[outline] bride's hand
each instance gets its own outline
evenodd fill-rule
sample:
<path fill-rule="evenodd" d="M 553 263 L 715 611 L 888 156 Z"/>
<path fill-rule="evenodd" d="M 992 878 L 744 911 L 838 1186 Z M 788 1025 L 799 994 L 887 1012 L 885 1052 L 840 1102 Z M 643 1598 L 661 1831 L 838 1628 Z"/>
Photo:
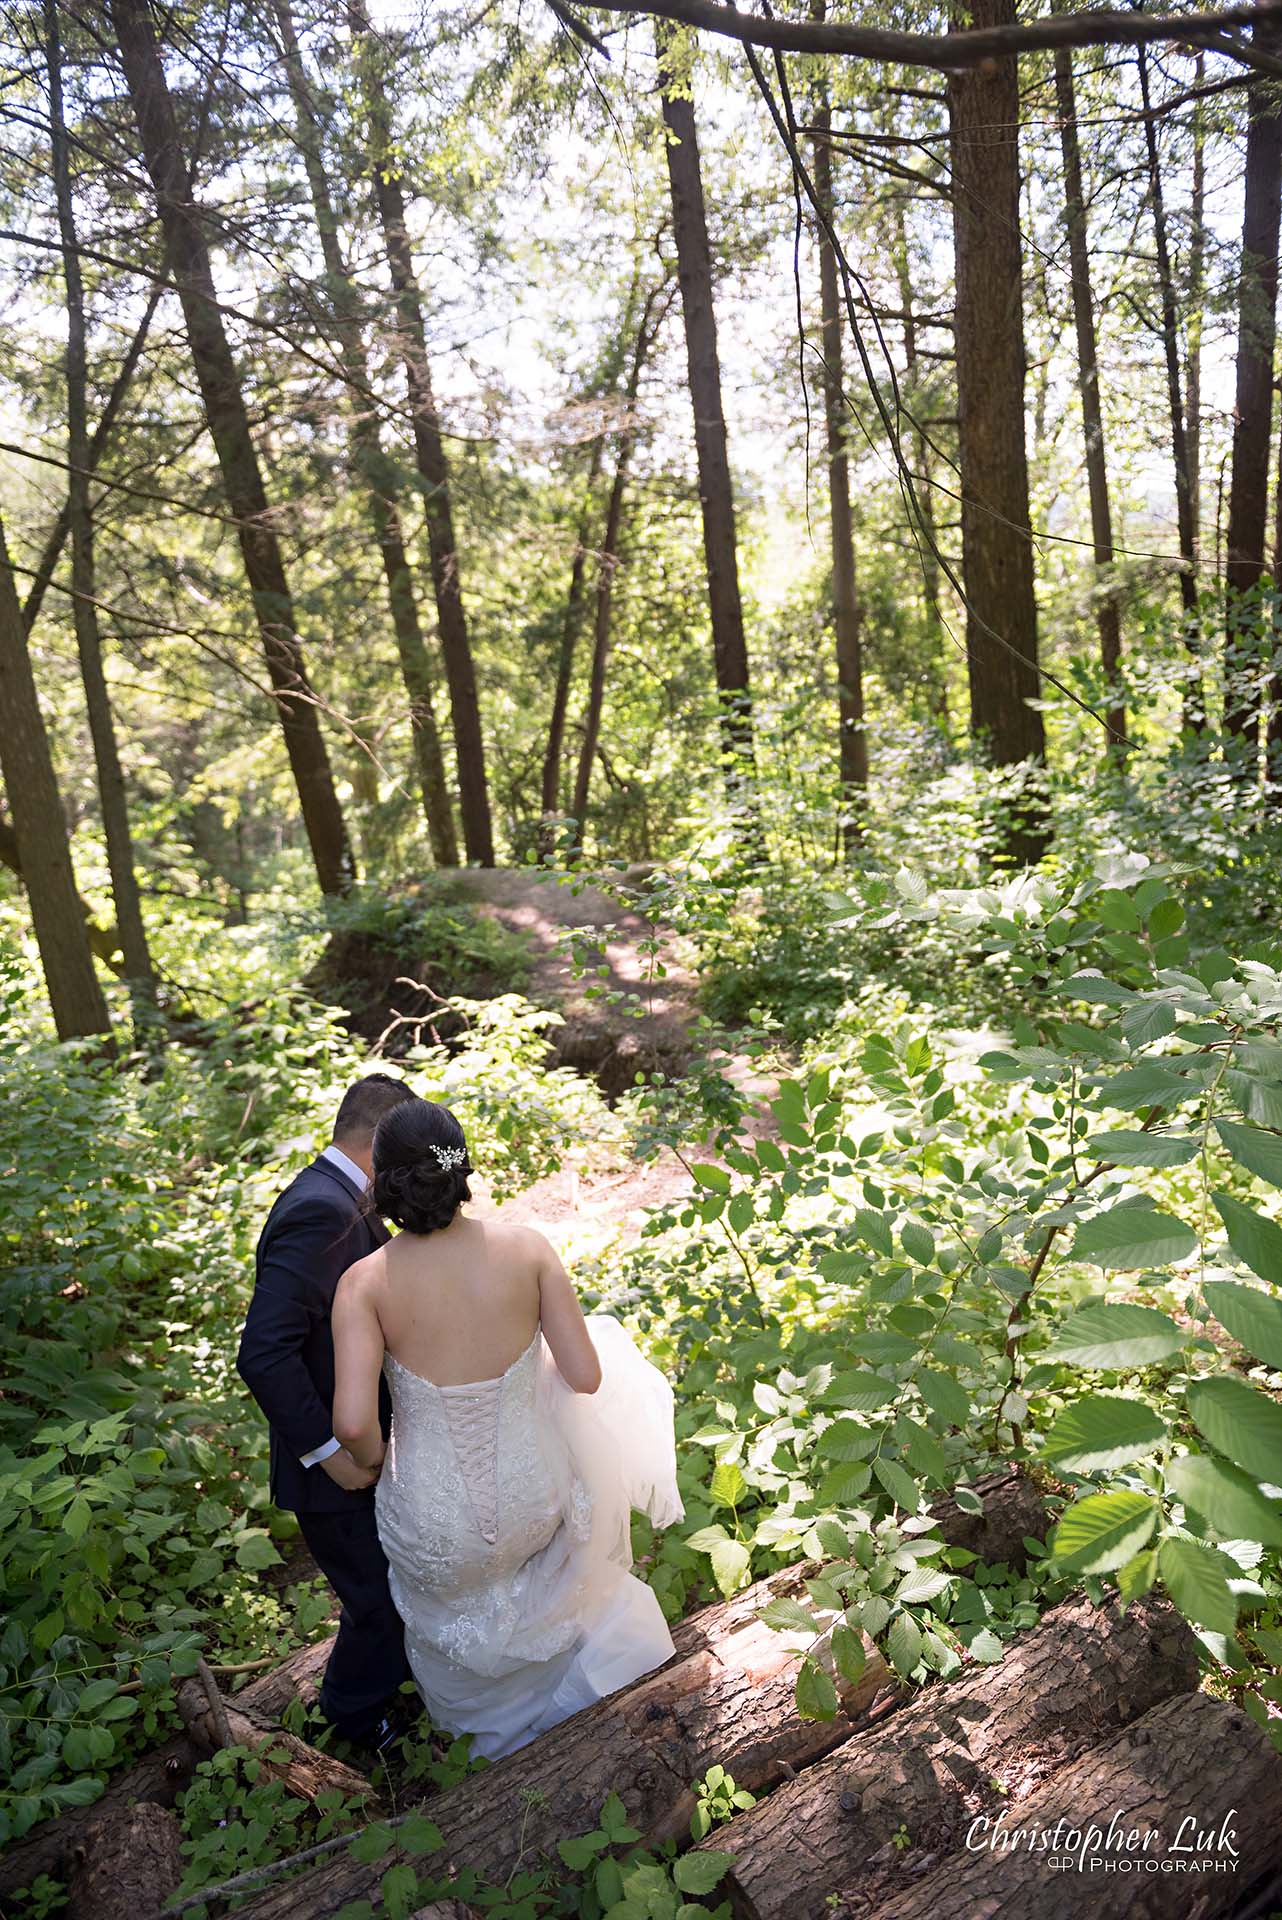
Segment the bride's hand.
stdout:
<path fill-rule="evenodd" d="M 343 1446 L 320 1463 L 323 1469 L 340 1488 L 350 1491 L 362 1490 L 372 1485 L 378 1480 L 382 1464 L 381 1459 L 374 1467 L 362 1467 L 344 1447 Z"/>

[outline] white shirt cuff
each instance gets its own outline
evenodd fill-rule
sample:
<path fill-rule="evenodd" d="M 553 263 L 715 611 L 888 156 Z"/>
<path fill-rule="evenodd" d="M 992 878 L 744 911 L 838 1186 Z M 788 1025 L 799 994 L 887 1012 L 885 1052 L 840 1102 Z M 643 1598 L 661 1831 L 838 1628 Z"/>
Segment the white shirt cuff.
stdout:
<path fill-rule="evenodd" d="M 337 1438 L 332 1438 L 309 1453 L 301 1457 L 300 1464 L 306 1468 L 319 1464 L 330 1457 L 342 1448 Z"/>

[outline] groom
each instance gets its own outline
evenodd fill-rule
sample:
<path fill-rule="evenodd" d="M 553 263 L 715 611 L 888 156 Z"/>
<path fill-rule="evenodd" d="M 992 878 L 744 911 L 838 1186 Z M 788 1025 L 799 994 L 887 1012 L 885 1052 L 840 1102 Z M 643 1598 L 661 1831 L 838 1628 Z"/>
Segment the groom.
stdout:
<path fill-rule="evenodd" d="M 330 1315 L 337 1284 L 345 1269 L 388 1240 L 387 1230 L 366 1203 L 374 1129 L 383 1115 L 412 1096 L 409 1086 L 378 1072 L 351 1085 L 339 1105 L 332 1141 L 276 1200 L 258 1242 L 255 1284 L 239 1349 L 237 1368 L 270 1424 L 270 1489 L 277 1506 L 295 1513 L 306 1545 L 342 1603 L 340 1626 L 320 1691 L 320 1710 L 340 1735 L 358 1744 L 382 1748 L 401 1730 L 388 1713 L 402 1682 L 411 1676 L 404 1652 L 402 1624 L 389 1594 L 387 1565 L 377 1534 L 373 1491 L 379 1470 L 360 1467 L 333 1436 L 332 1408 L 335 1374 Z M 391 1422 L 386 1385 L 380 1388 L 380 1414 L 385 1439 Z"/>

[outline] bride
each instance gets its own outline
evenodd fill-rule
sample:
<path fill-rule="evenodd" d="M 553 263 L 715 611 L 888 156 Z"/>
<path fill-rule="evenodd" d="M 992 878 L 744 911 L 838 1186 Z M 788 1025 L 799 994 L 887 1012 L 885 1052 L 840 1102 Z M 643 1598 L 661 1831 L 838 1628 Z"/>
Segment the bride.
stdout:
<path fill-rule="evenodd" d="M 664 1663 L 674 1648 L 654 1592 L 631 1574 L 630 1513 L 635 1505 L 663 1527 L 683 1516 L 676 1488 L 671 1389 L 615 1319 L 597 1314 L 586 1320 L 561 1262 L 541 1233 L 465 1214 L 470 1168 L 461 1125 L 447 1108 L 414 1097 L 385 1114 L 374 1135 L 372 1205 L 402 1232 L 345 1272 L 334 1300 L 335 1434 L 361 1465 L 382 1468 L 376 1491 L 377 1522 L 414 1679 L 436 1725 L 473 1736 L 473 1753 L 492 1758 L 508 1753 L 582 1707 Z M 389 1382 L 394 1419 L 386 1449 L 377 1415 L 380 1371 Z"/>

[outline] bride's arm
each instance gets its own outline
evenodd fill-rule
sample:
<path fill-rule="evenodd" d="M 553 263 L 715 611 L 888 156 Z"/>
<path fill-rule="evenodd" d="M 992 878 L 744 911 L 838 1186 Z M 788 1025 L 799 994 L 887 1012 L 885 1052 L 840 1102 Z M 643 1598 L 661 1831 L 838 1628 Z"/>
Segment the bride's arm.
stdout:
<path fill-rule="evenodd" d="M 556 1252 L 541 1234 L 534 1232 L 539 1263 L 540 1311 L 541 1329 L 562 1377 L 575 1392 L 587 1394 L 595 1393 L 601 1382 L 601 1366 L 572 1283 Z"/>
<path fill-rule="evenodd" d="M 370 1469 L 381 1464 L 385 1449 L 379 1418 L 379 1381 L 386 1346 L 368 1276 L 361 1274 L 364 1260 L 348 1270 L 339 1282 L 331 1312 L 335 1359 L 334 1434 L 359 1465 Z"/>

